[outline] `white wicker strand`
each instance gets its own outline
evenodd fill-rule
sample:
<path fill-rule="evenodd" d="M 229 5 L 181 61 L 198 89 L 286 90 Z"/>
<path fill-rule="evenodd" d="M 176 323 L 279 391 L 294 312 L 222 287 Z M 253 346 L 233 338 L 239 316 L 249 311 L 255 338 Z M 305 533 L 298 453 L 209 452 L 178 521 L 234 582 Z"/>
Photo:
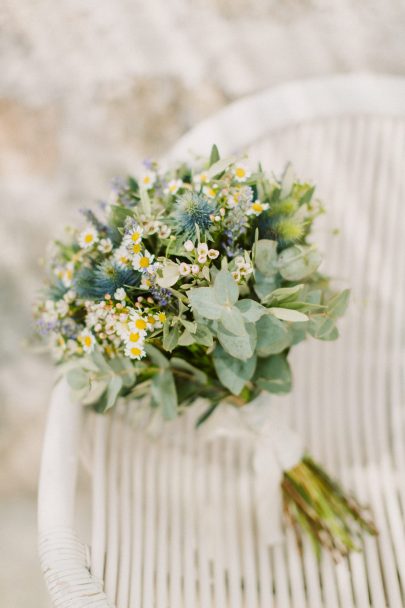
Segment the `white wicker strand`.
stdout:
<path fill-rule="evenodd" d="M 135 439 L 128 423 L 128 408 L 127 413 L 122 422 L 123 426 L 122 433 L 122 447 L 120 457 L 121 480 L 120 489 L 120 503 L 121 507 L 120 511 L 119 524 L 120 532 L 118 582 L 117 601 L 117 608 L 127 608 L 129 601 L 130 569 L 131 565 L 132 522 L 131 503 L 131 468 L 132 463 L 131 452 L 131 443 Z"/>
<path fill-rule="evenodd" d="M 93 574 L 101 580 L 104 576 L 105 561 L 106 549 L 106 501 L 107 497 L 106 488 L 107 429 L 108 431 L 109 418 L 102 416 L 94 416 L 95 437 L 94 444 L 93 469 L 92 498 L 92 530 L 91 537 L 92 541 L 91 552 L 91 569 Z"/>

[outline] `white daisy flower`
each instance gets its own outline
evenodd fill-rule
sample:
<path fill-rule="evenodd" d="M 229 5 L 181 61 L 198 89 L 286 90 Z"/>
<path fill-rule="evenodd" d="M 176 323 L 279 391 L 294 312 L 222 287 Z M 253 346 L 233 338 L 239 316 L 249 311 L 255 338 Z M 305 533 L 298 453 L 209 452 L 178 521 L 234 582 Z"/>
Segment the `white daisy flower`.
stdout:
<path fill-rule="evenodd" d="M 143 251 L 143 252 L 137 255 L 133 259 L 132 264 L 134 269 L 143 272 L 148 271 L 148 270 L 152 263 L 154 258 L 153 254 L 146 250 Z"/>
<path fill-rule="evenodd" d="M 119 288 L 115 291 L 114 296 L 115 300 L 122 301 L 126 299 L 126 293 L 124 288 Z"/>
<path fill-rule="evenodd" d="M 104 239 L 101 239 L 98 246 L 98 250 L 102 253 L 107 254 L 111 252 L 113 248 L 113 245 L 111 239 L 107 238 L 102 238 Z"/>
<path fill-rule="evenodd" d="M 130 262 L 130 257 L 128 251 L 128 249 L 124 246 L 120 246 L 115 252 L 114 257 L 116 262 L 119 267 L 124 268 L 128 267 L 128 266 Z"/>
<path fill-rule="evenodd" d="M 183 181 L 180 179 L 175 179 L 168 182 L 167 186 L 164 190 L 165 194 L 175 195 L 178 191 L 179 189 L 183 187 Z"/>
<path fill-rule="evenodd" d="M 130 315 L 130 321 L 129 325 L 130 329 L 141 332 L 145 332 L 147 328 L 148 322 L 147 320 L 140 315 L 134 310 L 132 311 Z"/>
<path fill-rule="evenodd" d="M 194 250 L 194 243 L 190 240 L 186 240 L 184 244 L 184 249 L 188 252 L 190 252 Z"/>
<path fill-rule="evenodd" d="M 140 181 L 141 185 L 147 190 L 151 189 L 154 185 L 157 177 L 155 172 L 151 171 L 147 171 L 141 176 Z"/>
<path fill-rule="evenodd" d="M 231 272 L 232 276 L 236 282 L 239 282 L 241 278 L 240 272 L 238 270 Z"/>
<path fill-rule="evenodd" d="M 126 356 L 132 359 L 138 360 L 145 356 L 145 351 L 142 346 L 133 345 L 128 343 L 126 346 L 125 353 Z"/>
<path fill-rule="evenodd" d="M 78 240 L 80 247 L 84 249 L 88 248 L 92 246 L 98 242 L 98 231 L 92 226 L 90 225 L 84 229 L 79 236 Z"/>
<path fill-rule="evenodd" d="M 247 215 L 253 215 L 257 216 L 261 214 L 261 213 L 269 208 L 269 204 L 265 203 L 261 203 L 258 199 L 252 203 L 250 207 L 247 211 Z"/>
<path fill-rule="evenodd" d="M 212 259 L 216 259 L 219 255 L 219 251 L 214 249 L 210 249 L 208 252 L 208 258 Z"/>
<path fill-rule="evenodd" d="M 194 176 L 193 177 L 193 183 L 197 186 L 202 186 L 200 185 L 205 184 L 209 181 L 208 174 L 207 172 L 201 172 L 201 173 Z"/>
<path fill-rule="evenodd" d="M 68 314 L 69 310 L 69 306 L 67 302 L 64 300 L 59 300 L 56 304 L 55 309 L 56 307 L 56 311 L 60 317 L 64 317 Z"/>
<path fill-rule="evenodd" d="M 244 181 L 251 176 L 251 172 L 247 166 L 243 163 L 236 163 L 233 170 L 234 176 L 237 182 L 242 182 Z"/>
<path fill-rule="evenodd" d="M 143 233 L 143 229 L 140 225 L 135 224 L 128 229 L 125 234 L 124 239 L 125 242 L 137 243 L 141 242 Z"/>
<path fill-rule="evenodd" d="M 215 198 L 216 195 L 216 191 L 210 186 L 204 186 L 203 189 L 203 193 L 209 198 Z"/>
<path fill-rule="evenodd" d="M 158 327 L 162 327 L 163 323 L 167 322 L 166 321 L 166 313 L 162 311 L 155 315 L 156 322 L 156 326 Z"/>
<path fill-rule="evenodd" d="M 93 335 L 90 331 L 86 329 L 79 335 L 79 339 L 82 345 L 83 349 L 86 353 L 89 353 L 93 351 L 95 344 L 95 339 Z"/>
<path fill-rule="evenodd" d="M 125 339 L 126 345 L 129 345 L 134 346 L 135 345 L 139 347 L 143 345 L 144 337 L 145 334 L 139 331 L 134 330 L 130 330 L 126 336 L 125 335 Z"/>
<path fill-rule="evenodd" d="M 191 269 L 190 265 L 184 262 L 182 262 L 179 266 L 179 271 L 180 275 L 184 276 L 188 276 L 190 274 L 191 270 Z"/>
<path fill-rule="evenodd" d="M 140 254 L 141 250 L 142 250 L 142 246 L 141 242 L 133 242 L 129 240 L 129 241 L 126 242 L 126 247 L 127 251 L 131 256 L 135 255 Z"/>
<path fill-rule="evenodd" d="M 72 262 L 69 262 L 66 266 L 62 271 L 61 274 L 61 278 L 62 282 L 65 287 L 69 287 L 72 285 L 74 269 L 74 266 Z"/>

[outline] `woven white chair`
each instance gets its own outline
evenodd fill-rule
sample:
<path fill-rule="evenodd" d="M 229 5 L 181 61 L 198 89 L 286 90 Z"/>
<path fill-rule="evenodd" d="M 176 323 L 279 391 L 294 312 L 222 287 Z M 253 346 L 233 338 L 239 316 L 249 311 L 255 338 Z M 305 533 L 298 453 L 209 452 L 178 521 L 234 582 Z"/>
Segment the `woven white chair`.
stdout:
<path fill-rule="evenodd" d="M 66 385 L 58 384 L 53 395 L 44 444 L 39 495 L 40 560 L 55 607 L 180 608 L 331 608 L 404 607 L 405 573 L 405 422 L 403 364 L 403 313 L 405 301 L 405 80 L 391 77 L 352 75 L 284 85 L 235 103 L 188 133 L 171 152 L 171 159 L 184 158 L 188 151 L 207 153 L 214 141 L 223 156 L 235 151 L 248 151 L 253 159 L 261 159 L 264 168 L 280 172 L 287 160 L 292 162 L 299 176 L 317 182 L 319 195 L 327 204 L 327 214 L 318 221 L 318 237 L 327 253 L 327 271 L 353 290 L 351 307 L 341 326 L 341 339 L 331 344 L 313 341 L 300 344 L 293 353 L 294 387 L 292 395 L 279 399 L 288 422 L 304 436 L 308 450 L 364 502 L 371 505 L 381 534 L 376 538 L 365 537 L 362 551 L 335 565 L 327 553 L 318 563 L 307 541 L 300 556 L 291 532 L 287 530 L 285 543 L 268 548 L 256 531 L 249 468 L 249 453 L 242 444 L 224 440 L 207 444 L 198 438 L 189 417 L 175 422 L 171 431 L 154 440 L 131 423 L 132 408 L 119 408 L 110 416 L 85 415 L 82 409 L 69 401 Z M 89 548 L 76 536 L 74 518 L 75 490 L 80 446 L 91 447 L 92 527 Z M 204 514 L 205 503 L 217 504 L 217 520 L 214 531 Z M 182 445 L 173 442 L 173 437 L 183 437 Z"/>

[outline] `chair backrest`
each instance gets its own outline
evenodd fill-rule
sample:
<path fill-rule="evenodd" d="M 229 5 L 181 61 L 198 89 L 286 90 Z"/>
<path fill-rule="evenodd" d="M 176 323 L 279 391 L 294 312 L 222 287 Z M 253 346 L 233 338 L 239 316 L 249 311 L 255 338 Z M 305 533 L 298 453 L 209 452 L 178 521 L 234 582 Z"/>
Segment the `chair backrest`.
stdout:
<path fill-rule="evenodd" d="M 401 325 L 403 318 L 405 246 L 403 236 L 405 215 L 403 211 L 405 148 L 405 79 L 378 76 L 350 75 L 321 80 L 288 84 L 235 103 L 184 136 L 171 151 L 171 159 L 184 158 L 188 153 L 207 154 L 212 143 L 216 143 L 224 156 L 234 152 L 248 152 L 253 162 L 260 159 L 265 169 L 279 174 L 287 161 L 291 161 L 299 177 L 316 183 L 318 196 L 325 202 L 327 213 L 317 222 L 316 237 L 326 255 L 324 266 L 336 279 L 337 286 L 351 286 L 352 300 L 348 316 L 341 324 L 341 339 L 336 343 L 305 342 L 295 349 L 292 357 L 295 380 L 293 395 L 283 399 L 292 424 L 305 436 L 309 449 L 336 472 L 342 466 L 378 461 L 385 455 L 398 463 L 403 459 L 404 433 L 402 426 L 400 370 L 401 360 Z"/>

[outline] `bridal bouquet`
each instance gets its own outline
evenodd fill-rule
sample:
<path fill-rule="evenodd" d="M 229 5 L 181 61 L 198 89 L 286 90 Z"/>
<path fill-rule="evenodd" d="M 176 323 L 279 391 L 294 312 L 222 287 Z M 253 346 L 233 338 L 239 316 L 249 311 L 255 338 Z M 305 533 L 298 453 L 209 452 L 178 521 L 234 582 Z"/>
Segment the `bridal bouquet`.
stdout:
<path fill-rule="evenodd" d="M 282 394 L 289 392 L 292 384 L 288 355 L 293 346 L 309 337 L 334 341 L 338 336 L 336 321 L 346 311 L 349 291 L 333 292 L 329 278 L 320 272 L 321 255 L 309 239 L 314 219 L 323 211 L 314 195 L 314 186 L 296 180 L 290 166 L 280 180 L 267 175 L 260 166 L 252 170 L 246 159 L 220 158 L 215 145 L 208 161 L 161 171 L 156 163 L 146 163 L 142 176 L 116 184 L 109 202 L 101 204 L 99 215 L 88 209 L 82 210 L 85 220 L 81 228 L 68 228 L 66 238 L 53 242 L 46 264 L 48 279 L 44 296 L 35 306 L 36 325 L 67 378 L 76 399 L 102 413 L 112 407 L 119 396 L 131 400 L 145 396 L 164 419 L 172 420 L 202 396 L 209 404 L 197 424 L 202 423 L 226 403 L 240 409 L 264 392 Z M 282 485 L 284 513 L 299 537 L 302 531 L 309 534 L 318 553 L 322 545 L 341 555 L 356 547 L 355 539 L 361 529 L 374 533 L 374 527 L 363 509 L 306 454 L 295 466 L 283 472 Z"/>

